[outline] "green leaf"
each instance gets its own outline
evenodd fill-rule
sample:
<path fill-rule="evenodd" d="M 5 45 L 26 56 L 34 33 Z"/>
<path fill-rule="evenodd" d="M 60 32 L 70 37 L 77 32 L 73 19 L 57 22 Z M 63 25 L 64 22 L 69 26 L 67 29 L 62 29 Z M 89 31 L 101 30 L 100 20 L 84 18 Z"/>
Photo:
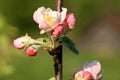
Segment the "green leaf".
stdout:
<path fill-rule="evenodd" d="M 68 37 L 64 36 L 63 36 L 62 39 L 63 43 L 70 44 L 68 45 L 75 46 L 75 45 Z"/>
<path fill-rule="evenodd" d="M 62 40 L 63 44 L 73 52 L 77 54 L 80 52 L 76 49 L 74 44 L 68 37 L 64 36 L 63 35 Z"/>

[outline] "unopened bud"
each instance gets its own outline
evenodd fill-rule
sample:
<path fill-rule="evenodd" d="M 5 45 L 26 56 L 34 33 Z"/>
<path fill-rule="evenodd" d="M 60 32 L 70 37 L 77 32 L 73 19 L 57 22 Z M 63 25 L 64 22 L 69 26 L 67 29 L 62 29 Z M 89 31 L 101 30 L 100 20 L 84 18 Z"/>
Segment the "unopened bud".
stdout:
<path fill-rule="evenodd" d="M 29 56 L 36 56 L 37 52 L 37 50 L 31 47 L 28 47 L 26 51 L 26 54 Z"/>

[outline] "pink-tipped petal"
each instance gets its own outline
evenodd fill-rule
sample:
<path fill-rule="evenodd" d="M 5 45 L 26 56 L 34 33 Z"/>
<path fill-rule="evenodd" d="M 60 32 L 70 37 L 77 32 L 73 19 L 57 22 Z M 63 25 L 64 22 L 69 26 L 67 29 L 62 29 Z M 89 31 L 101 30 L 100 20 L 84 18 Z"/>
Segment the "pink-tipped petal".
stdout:
<path fill-rule="evenodd" d="M 42 30 L 46 30 L 46 31 L 51 27 L 48 25 L 43 21 L 39 23 L 39 28 Z"/>
<path fill-rule="evenodd" d="M 92 62 L 92 64 L 95 65 L 91 67 L 91 72 L 94 74 L 98 74 L 99 73 L 101 69 L 101 65 L 100 62 L 96 61 Z"/>
<path fill-rule="evenodd" d="M 88 71 L 90 71 L 94 77 L 95 78 L 96 78 L 98 73 L 100 72 L 101 68 L 101 64 L 96 60 L 91 63 L 86 62 L 83 66 L 83 70 Z"/>
<path fill-rule="evenodd" d="M 18 38 L 13 41 L 14 46 L 18 49 L 23 49 L 25 46 L 24 42 L 23 44 L 24 38 L 20 37 L 22 38 Z"/>
<path fill-rule="evenodd" d="M 81 70 L 78 71 L 74 74 L 73 79 L 76 80 L 102 80 L 103 74 L 102 74 L 99 76 L 96 75 L 100 72 L 101 68 L 101 65 L 99 61 L 95 60 L 94 61 L 90 63 L 86 62 L 84 64 Z"/>
<path fill-rule="evenodd" d="M 43 22 L 43 14 L 42 14 L 45 10 L 45 8 L 43 7 L 41 7 L 37 9 L 33 14 L 33 20 L 37 23 L 39 24 L 42 20 Z"/>

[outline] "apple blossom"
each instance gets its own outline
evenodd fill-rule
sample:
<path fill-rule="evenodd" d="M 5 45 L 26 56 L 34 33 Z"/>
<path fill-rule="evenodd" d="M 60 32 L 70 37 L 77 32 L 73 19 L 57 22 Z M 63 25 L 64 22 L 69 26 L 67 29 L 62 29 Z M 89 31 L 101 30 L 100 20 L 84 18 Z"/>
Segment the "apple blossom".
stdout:
<path fill-rule="evenodd" d="M 32 47 L 28 47 L 26 50 L 26 54 L 29 56 L 36 56 L 37 52 L 37 50 Z"/>
<path fill-rule="evenodd" d="M 63 25 L 60 24 L 58 25 L 51 31 L 51 35 L 55 37 L 58 37 L 62 35 L 64 30 Z"/>
<path fill-rule="evenodd" d="M 74 26 L 76 22 L 76 18 L 74 14 L 72 13 L 69 14 L 68 13 L 64 21 L 65 25 L 70 29 L 71 29 L 75 28 L 72 26 Z"/>
<path fill-rule="evenodd" d="M 100 72 L 101 68 L 101 64 L 97 61 L 96 60 L 91 63 L 85 62 L 81 70 L 75 73 L 74 76 L 74 80 L 101 80 L 102 76 L 97 77 L 97 74 Z"/>
<path fill-rule="evenodd" d="M 49 80 L 60 80 L 64 79 L 62 77 L 62 45 L 64 45 L 70 49 L 70 50 L 76 54 L 80 53 L 79 52 L 75 47 L 74 43 L 67 37 L 64 35 L 68 32 L 72 29 L 73 29 L 76 22 L 76 18 L 74 14 L 73 13 L 67 14 L 67 8 L 62 8 L 63 2 L 62 0 L 58 0 L 57 3 L 57 11 L 53 10 L 49 8 L 41 7 L 36 10 L 33 14 L 33 20 L 39 25 L 40 33 L 41 34 L 47 33 L 48 36 L 42 38 L 40 37 L 36 39 L 32 39 L 30 36 L 26 35 L 22 37 L 18 38 L 14 40 L 14 46 L 19 49 L 23 49 L 25 50 L 27 55 L 30 56 L 36 56 L 38 52 L 39 49 L 42 48 L 47 51 L 48 51 L 51 56 L 53 56 L 54 64 L 55 73 L 55 77 L 50 78 Z M 102 75 L 98 76 L 96 75 L 100 72 L 101 68 L 101 64 L 98 61 L 94 61 L 91 63 L 86 62 L 83 66 L 82 69 L 76 72 L 73 77 L 73 80 L 100 80 L 102 79 Z"/>
<path fill-rule="evenodd" d="M 26 45 L 22 42 L 24 42 L 24 38 L 22 37 L 15 39 L 13 43 L 16 48 L 19 49 L 23 49 L 25 46 Z"/>
<path fill-rule="evenodd" d="M 41 29 L 41 33 L 42 35 L 44 31 L 45 34 L 45 32 L 53 30 L 56 26 L 56 25 L 61 24 L 65 23 L 64 22 L 64 20 L 66 16 L 67 9 L 66 8 L 62 8 L 62 11 L 61 12 L 57 11 L 53 11 L 53 10 L 49 8 L 45 9 L 45 7 L 41 7 L 39 8 L 34 12 L 33 17 L 34 21 L 39 24 L 39 28 Z"/>

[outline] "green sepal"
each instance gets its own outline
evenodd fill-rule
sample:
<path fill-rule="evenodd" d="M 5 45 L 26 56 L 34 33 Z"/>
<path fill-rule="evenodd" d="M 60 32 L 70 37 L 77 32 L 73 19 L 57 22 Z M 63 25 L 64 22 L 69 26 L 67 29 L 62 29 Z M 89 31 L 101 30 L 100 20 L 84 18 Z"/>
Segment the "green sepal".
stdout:
<path fill-rule="evenodd" d="M 46 37 L 44 38 L 39 38 L 35 40 L 35 44 L 39 44 L 44 47 L 52 47 L 52 44 L 50 39 Z"/>
<path fill-rule="evenodd" d="M 64 45 L 72 51 L 73 53 L 78 54 L 79 52 L 75 47 L 75 45 L 68 37 L 64 36 L 63 35 L 62 40 L 63 45 Z"/>
<path fill-rule="evenodd" d="M 35 40 L 39 41 L 41 44 L 45 44 L 50 42 L 50 39 L 48 38 L 39 38 Z"/>

